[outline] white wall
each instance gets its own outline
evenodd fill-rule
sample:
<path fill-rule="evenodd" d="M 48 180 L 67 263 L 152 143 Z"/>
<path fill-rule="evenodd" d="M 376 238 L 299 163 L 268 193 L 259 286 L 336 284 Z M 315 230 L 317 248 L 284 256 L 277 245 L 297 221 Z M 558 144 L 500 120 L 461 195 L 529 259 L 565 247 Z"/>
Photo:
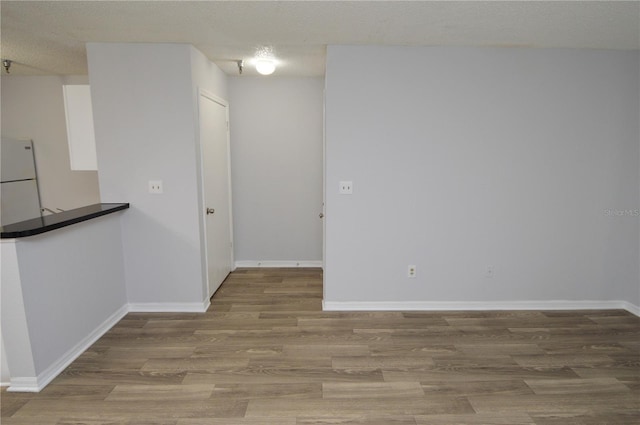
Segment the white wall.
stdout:
<path fill-rule="evenodd" d="M 476 301 L 617 300 L 639 305 L 639 216 L 607 216 L 606 210 L 639 209 L 639 52 L 580 50 L 368 47 L 332 46 L 328 49 L 326 81 L 326 125 L 327 213 L 325 303 L 357 301 Z M 354 180 L 354 195 L 337 195 L 339 180 Z M 417 278 L 407 279 L 407 265 L 417 264 Z M 494 278 L 484 276 L 487 265 L 495 266 Z"/>
<path fill-rule="evenodd" d="M 129 302 L 134 304 L 167 303 L 177 305 L 182 309 L 201 309 L 206 303 L 205 295 L 206 276 L 204 272 L 201 233 L 199 154 L 194 86 L 206 83 L 211 91 L 225 95 L 225 79 L 221 75 L 204 77 L 202 59 L 192 46 L 177 44 L 123 44 L 89 43 L 87 47 L 90 83 L 92 92 L 101 193 L 103 202 L 131 202 L 131 208 L 123 218 L 123 246 L 125 258 L 125 272 Z M 148 180 L 163 180 L 164 195 L 148 194 Z"/>
<path fill-rule="evenodd" d="M 67 84 L 87 84 L 87 78 L 80 76 L 12 76 L 3 75 L 1 79 L 2 93 L 1 100 L 2 136 L 20 139 L 33 139 L 42 206 L 52 209 L 59 208 L 67 210 L 100 202 L 97 173 L 93 171 L 71 171 L 70 166 L 62 85 Z"/>
<path fill-rule="evenodd" d="M 322 209 L 323 78 L 259 78 L 235 77 L 230 79 L 230 115 L 235 257 L 238 262 L 293 261 L 322 261 L 322 223 L 318 216 Z"/>

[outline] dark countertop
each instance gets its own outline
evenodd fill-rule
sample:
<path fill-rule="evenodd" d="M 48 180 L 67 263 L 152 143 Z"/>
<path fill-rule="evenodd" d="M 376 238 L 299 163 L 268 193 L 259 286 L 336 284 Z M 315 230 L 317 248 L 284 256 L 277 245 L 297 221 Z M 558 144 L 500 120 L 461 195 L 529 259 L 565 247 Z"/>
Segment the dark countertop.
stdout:
<path fill-rule="evenodd" d="M 101 203 L 62 212 L 16 223 L 0 227 L 1 231 L 1 239 L 7 239 L 31 236 L 47 232 L 109 214 L 126 209 L 130 207 L 129 203 Z"/>

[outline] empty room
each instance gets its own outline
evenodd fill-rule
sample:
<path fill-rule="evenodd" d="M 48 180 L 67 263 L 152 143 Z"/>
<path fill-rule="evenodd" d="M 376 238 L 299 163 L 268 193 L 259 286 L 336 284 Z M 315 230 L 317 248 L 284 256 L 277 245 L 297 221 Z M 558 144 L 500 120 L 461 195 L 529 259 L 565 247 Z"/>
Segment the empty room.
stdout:
<path fill-rule="evenodd" d="M 482 424 L 495 425 L 638 424 L 640 413 L 640 1 L 0 1 L 1 175 L 1 306 L 0 422 L 4 425 L 121 424 L 196 425 L 407 425 Z"/>

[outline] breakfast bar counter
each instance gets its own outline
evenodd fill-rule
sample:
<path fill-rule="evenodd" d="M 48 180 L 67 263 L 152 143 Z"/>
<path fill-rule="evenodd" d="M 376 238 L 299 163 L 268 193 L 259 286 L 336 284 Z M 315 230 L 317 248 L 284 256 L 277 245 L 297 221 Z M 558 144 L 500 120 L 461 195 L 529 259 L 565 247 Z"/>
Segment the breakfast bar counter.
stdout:
<path fill-rule="evenodd" d="M 129 203 L 100 203 L 57 213 L 3 226 L 1 229 L 0 238 L 5 239 L 18 238 L 36 235 L 85 221 L 129 208 Z"/>
<path fill-rule="evenodd" d="M 105 332 L 126 314 L 127 308 L 121 223 L 129 207 L 129 203 L 101 203 L 3 226 L 1 230 L 0 249 L 1 264 L 0 271 L 0 311 L 1 337 L 4 345 L 10 381 L 9 391 L 38 392 Z"/>

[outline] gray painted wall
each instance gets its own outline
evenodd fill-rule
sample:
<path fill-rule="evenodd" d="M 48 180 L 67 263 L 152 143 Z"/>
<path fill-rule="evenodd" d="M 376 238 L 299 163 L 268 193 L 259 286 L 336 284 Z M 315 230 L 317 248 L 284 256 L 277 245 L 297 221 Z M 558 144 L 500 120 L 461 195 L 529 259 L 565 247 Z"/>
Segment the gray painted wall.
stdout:
<path fill-rule="evenodd" d="M 0 333 L 0 384 L 4 385 L 8 385 L 10 381 L 10 373 L 6 356 L 6 353 L 4 345 L 4 339 Z"/>
<path fill-rule="evenodd" d="M 326 159 L 327 211 L 325 301 L 481 301 L 528 300 L 623 300 L 639 306 L 639 216 L 614 216 L 607 211 L 639 209 L 639 52 L 556 49 L 498 49 L 329 46 L 326 79 Z M 337 194 L 339 180 L 353 180 L 354 192 L 351 196 Z M 407 265 L 417 264 L 417 278 L 407 279 Z M 494 278 L 484 277 L 487 265 L 495 266 Z"/>
<path fill-rule="evenodd" d="M 111 316 L 126 304 L 120 230 L 120 219 L 126 216 L 126 212 L 102 217 L 40 235 L 18 239 L 16 245 L 24 305 L 36 374 L 40 374 L 63 356 L 69 350 L 93 332 Z"/>
<path fill-rule="evenodd" d="M 322 210 L 323 124 L 323 78 L 259 78 L 235 77 L 230 79 L 230 114 L 235 253 L 235 261 L 320 261 L 322 257 L 322 223 L 318 216 Z"/>
<path fill-rule="evenodd" d="M 40 193 L 43 207 L 52 209 L 59 208 L 67 210 L 100 202 L 97 171 L 71 171 L 70 165 L 62 87 L 65 84 L 87 84 L 87 76 L 12 76 L 3 75 L 1 79 L 2 91 L 1 102 L 2 136 L 20 139 L 33 139 L 35 148 L 36 165 L 38 170 Z"/>
<path fill-rule="evenodd" d="M 123 44 L 89 43 L 87 47 L 90 82 L 92 93 L 101 194 L 103 202 L 131 202 L 131 208 L 123 218 L 123 247 L 128 297 L 129 303 L 203 303 L 206 283 L 204 271 L 201 232 L 201 223 L 198 131 L 195 86 L 206 84 L 213 93 L 226 95 L 225 78 L 220 74 L 206 76 L 207 67 L 200 53 L 187 44 Z M 163 180 L 164 195 L 148 194 L 148 180 Z"/>

